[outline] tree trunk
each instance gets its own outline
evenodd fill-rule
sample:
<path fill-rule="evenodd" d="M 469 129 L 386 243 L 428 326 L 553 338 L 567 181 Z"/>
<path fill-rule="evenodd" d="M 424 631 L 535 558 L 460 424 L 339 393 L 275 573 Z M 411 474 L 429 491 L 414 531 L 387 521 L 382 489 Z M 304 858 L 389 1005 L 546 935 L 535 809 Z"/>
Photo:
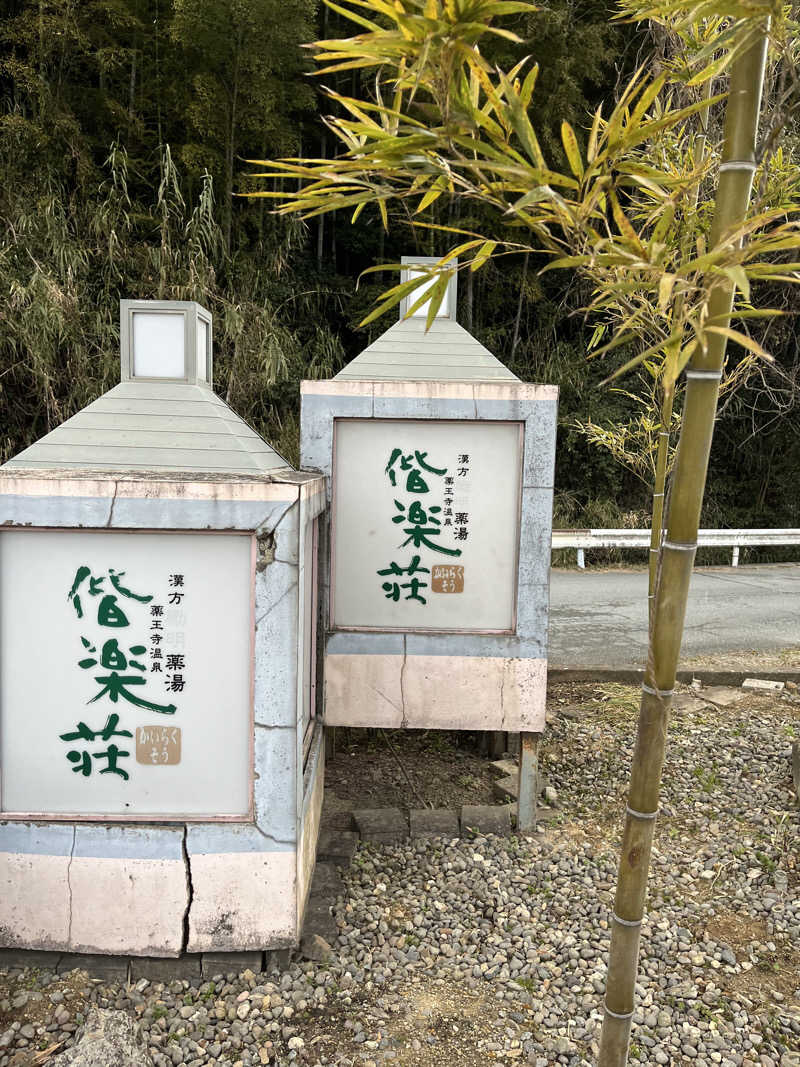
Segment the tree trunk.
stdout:
<path fill-rule="evenodd" d="M 242 32 L 241 27 L 237 35 L 235 59 L 232 75 L 232 79 L 228 134 L 225 157 L 225 191 L 223 209 L 223 229 L 226 252 L 230 256 L 232 244 L 232 217 L 234 168 L 236 152 L 238 113 L 238 97 L 241 57 L 243 47 Z"/>
<path fill-rule="evenodd" d="M 316 252 L 317 269 L 321 271 L 324 251 L 324 214 L 320 214 L 317 221 Z M 324 131 L 320 139 L 320 158 L 326 158 L 326 141 Z"/>
<path fill-rule="evenodd" d="M 525 287 L 529 262 L 529 253 L 525 253 L 524 262 L 521 281 L 519 289 L 518 299 L 510 358 L 510 362 L 513 363 L 519 341 L 520 334 L 521 318 L 525 292 Z"/>
<path fill-rule="evenodd" d="M 630 783 L 614 910 L 599 1067 L 625 1067 L 632 1022 L 639 945 L 649 865 L 664 760 L 668 720 L 683 631 L 684 620 L 714 425 L 719 387 L 727 341 L 720 334 L 709 334 L 706 352 L 697 348 L 689 364 L 683 417 L 673 477 L 666 535 L 661 548 L 656 596 Z M 710 246 L 714 246 L 723 232 L 739 224 L 746 215 L 755 167 L 755 148 L 767 47 L 766 22 L 761 37 L 732 63 L 725 123 L 723 151 Z M 732 282 L 715 280 L 709 300 L 709 315 L 716 325 L 729 326 L 735 288 Z"/>
<path fill-rule="evenodd" d="M 466 278 L 466 295 L 464 311 L 465 317 L 465 328 L 471 332 L 473 327 L 474 280 L 474 271 L 468 270 Z"/>
<path fill-rule="evenodd" d="M 138 34 L 134 41 L 131 62 L 131 71 L 129 84 L 128 118 L 130 123 L 133 121 L 135 106 L 136 73 L 138 40 Z"/>
<path fill-rule="evenodd" d="M 154 31 L 155 71 L 155 90 L 157 110 L 157 133 L 159 150 L 163 145 L 162 113 L 161 106 L 162 93 L 161 93 L 160 70 L 159 33 L 160 32 L 159 19 L 159 7 L 158 0 L 156 0 L 155 8 Z"/>

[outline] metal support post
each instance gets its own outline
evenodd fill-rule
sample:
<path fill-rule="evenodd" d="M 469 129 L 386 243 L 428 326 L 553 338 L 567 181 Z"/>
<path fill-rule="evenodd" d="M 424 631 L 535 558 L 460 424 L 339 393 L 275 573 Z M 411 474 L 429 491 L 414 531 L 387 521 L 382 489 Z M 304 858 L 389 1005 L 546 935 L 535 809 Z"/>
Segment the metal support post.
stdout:
<path fill-rule="evenodd" d="M 733 546 L 732 553 L 732 566 L 737 567 L 739 563 L 739 545 Z"/>
<path fill-rule="evenodd" d="M 540 733 L 522 732 L 520 736 L 521 747 L 519 773 L 519 786 L 517 812 L 517 829 L 521 831 L 536 830 L 536 802 L 538 793 L 539 775 L 539 755 Z"/>

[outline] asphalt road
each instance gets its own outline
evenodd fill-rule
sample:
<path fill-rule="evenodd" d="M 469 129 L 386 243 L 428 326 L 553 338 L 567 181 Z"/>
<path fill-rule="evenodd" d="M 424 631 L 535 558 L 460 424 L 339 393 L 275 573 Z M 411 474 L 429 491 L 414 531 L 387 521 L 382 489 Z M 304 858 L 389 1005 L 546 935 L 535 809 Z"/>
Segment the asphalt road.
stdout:
<path fill-rule="evenodd" d="M 682 651 L 682 659 L 741 651 L 770 652 L 800 646 L 800 564 L 697 568 L 692 577 Z M 551 570 L 551 626 L 549 660 L 551 667 L 642 667 L 646 655 L 647 577 L 646 570 Z"/>

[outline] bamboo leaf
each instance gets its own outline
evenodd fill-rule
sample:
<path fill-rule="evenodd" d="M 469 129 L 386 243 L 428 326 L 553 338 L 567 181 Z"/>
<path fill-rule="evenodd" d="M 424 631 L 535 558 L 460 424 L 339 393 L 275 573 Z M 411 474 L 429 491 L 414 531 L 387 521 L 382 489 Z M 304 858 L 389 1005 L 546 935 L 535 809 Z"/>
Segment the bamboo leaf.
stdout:
<path fill-rule="evenodd" d="M 355 23 L 373 32 L 380 32 L 380 28 L 378 24 L 367 19 L 353 11 L 349 10 L 330 0 L 325 0 L 326 6 L 335 12 Z"/>
<path fill-rule="evenodd" d="M 539 64 L 535 63 L 527 75 L 520 91 L 520 101 L 523 108 L 528 109 L 538 76 L 539 70 Z"/>
<path fill-rule="evenodd" d="M 360 322 L 359 326 L 365 326 L 379 317 L 386 311 L 398 305 L 404 297 L 408 295 L 428 281 L 429 276 L 425 274 L 395 285 L 383 294 L 383 300 Z M 378 270 L 388 270 L 402 268 L 402 264 L 384 264 L 364 270 L 361 274 L 372 273 Z M 421 299 L 419 303 L 425 303 Z"/>
<path fill-rule="evenodd" d="M 662 351 L 672 338 L 659 341 L 628 361 L 615 371 L 600 384 L 604 385 L 608 384 L 629 371 L 639 365 L 649 357 Z M 634 340 L 636 335 L 626 335 L 624 340 Z"/>
<path fill-rule="evenodd" d="M 590 163 L 594 162 L 597 154 L 597 149 L 600 126 L 602 114 L 602 104 L 598 106 L 595 112 L 591 129 L 587 149 L 587 161 Z"/>
<path fill-rule="evenodd" d="M 663 241 L 674 220 L 676 207 L 674 203 L 670 203 L 662 211 L 652 234 L 652 242 L 659 243 Z"/>
<path fill-rule="evenodd" d="M 438 199 L 442 195 L 443 189 L 439 184 L 440 178 L 434 185 L 421 199 L 414 213 L 419 214 Z"/>
<path fill-rule="evenodd" d="M 561 136 L 566 156 L 572 171 L 576 178 L 582 179 L 584 173 L 584 169 L 576 136 L 574 130 L 568 122 L 563 121 L 561 127 Z"/>
<path fill-rule="evenodd" d="M 740 264 L 721 268 L 724 274 L 729 277 L 734 284 L 741 290 L 745 300 L 750 301 L 750 283 L 745 270 Z"/>
<path fill-rule="evenodd" d="M 574 266 L 581 266 L 590 262 L 591 257 L 587 255 L 573 255 L 559 258 L 546 264 L 539 273 L 544 273 L 550 270 Z"/>
<path fill-rule="evenodd" d="M 643 247 L 636 232 L 624 213 L 613 190 L 609 190 L 609 198 L 612 208 L 612 213 L 616 222 L 622 233 L 634 246 L 639 251 L 643 251 Z"/>
<path fill-rule="evenodd" d="M 721 74 L 730 64 L 732 57 L 730 51 L 723 49 L 721 55 L 696 74 L 686 83 L 688 87 L 692 87 L 703 84 L 709 80 Z"/>
<path fill-rule="evenodd" d="M 667 77 L 666 73 L 662 73 L 655 78 L 648 87 L 644 90 L 631 115 L 631 125 L 636 124 L 642 118 L 649 107 L 658 95 L 665 83 Z"/>
<path fill-rule="evenodd" d="M 765 350 L 758 343 L 748 336 L 740 332 L 729 327 L 721 326 L 706 326 L 707 332 L 718 334 L 734 341 L 761 358 L 771 362 L 774 358 Z"/>
<path fill-rule="evenodd" d="M 748 319 L 771 318 L 782 317 L 788 313 L 780 309 L 738 309 L 734 312 L 736 319 Z M 715 321 L 710 318 L 709 322 Z"/>
<path fill-rule="evenodd" d="M 497 241 L 486 241 L 473 259 L 470 265 L 470 270 L 473 272 L 478 270 L 492 255 L 497 245 Z"/>
<path fill-rule="evenodd" d="M 658 294 L 658 306 L 660 311 L 665 311 L 669 303 L 676 279 L 676 275 L 668 273 L 662 276 L 659 283 Z"/>

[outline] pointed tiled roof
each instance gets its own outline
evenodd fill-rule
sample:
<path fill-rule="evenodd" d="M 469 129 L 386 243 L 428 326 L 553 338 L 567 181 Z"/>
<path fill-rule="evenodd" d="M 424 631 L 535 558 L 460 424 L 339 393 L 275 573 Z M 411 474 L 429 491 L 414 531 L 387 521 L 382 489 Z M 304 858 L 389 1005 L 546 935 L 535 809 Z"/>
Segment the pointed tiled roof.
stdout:
<path fill-rule="evenodd" d="M 116 471 L 202 471 L 211 473 L 256 474 L 276 468 L 285 468 L 290 465 L 209 388 L 185 383 L 128 380 L 120 383 L 5 464 L 5 468 L 79 468 Z"/>
<path fill-rule="evenodd" d="M 367 380 L 516 381 L 520 380 L 464 328 L 448 318 L 436 318 L 426 333 L 425 319 L 412 317 L 398 321 L 338 373 L 334 378 L 342 380 Z"/>

